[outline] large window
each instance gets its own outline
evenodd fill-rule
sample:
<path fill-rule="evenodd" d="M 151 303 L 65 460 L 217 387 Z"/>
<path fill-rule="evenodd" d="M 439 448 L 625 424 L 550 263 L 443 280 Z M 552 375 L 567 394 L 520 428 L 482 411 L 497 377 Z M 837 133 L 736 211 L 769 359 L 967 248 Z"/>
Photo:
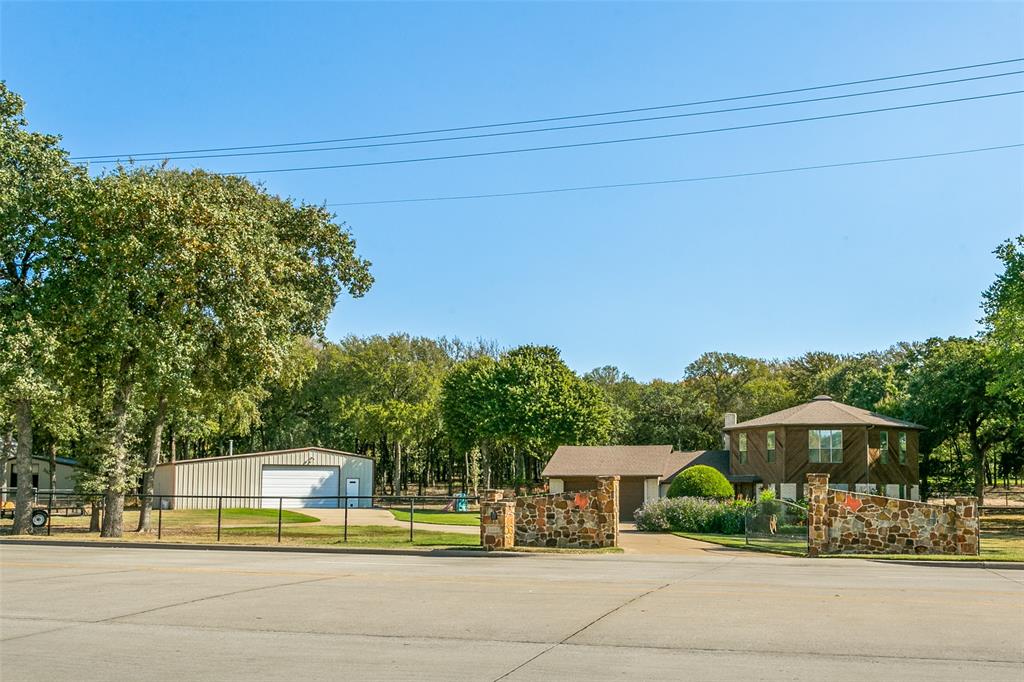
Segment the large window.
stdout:
<path fill-rule="evenodd" d="M 775 461 L 776 449 L 776 435 L 775 431 L 767 431 L 767 460 L 769 463 Z"/>
<path fill-rule="evenodd" d="M 879 436 L 880 442 L 879 447 L 880 459 L 881 463 L 889 463 L 889 440 L 887 431 L 880 431 Z"/>
<path fill-rule="evenodd" d="M 907 434 L 903 432 L 898 433 L 899 455 L 899 464 L 906 464 L 907 458 Z"/>
<path fill-rule="evenodd" d="M 738 459 L 739 463 L 746 463 L 748 459 L 748 452 L 747 433 L 739 433 L 738 450 Z"/>
<path fill-rule="evenodd" d="M 808 452 L 810 463 L 839 463 L 843 462 L 842 453 L 842 429 L 810 429 L 809 433 Z"/>

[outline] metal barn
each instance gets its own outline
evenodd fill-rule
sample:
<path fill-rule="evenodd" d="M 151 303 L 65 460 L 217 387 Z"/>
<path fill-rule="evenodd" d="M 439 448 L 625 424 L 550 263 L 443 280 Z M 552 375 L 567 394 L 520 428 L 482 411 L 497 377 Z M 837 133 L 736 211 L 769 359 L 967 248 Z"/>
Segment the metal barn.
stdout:
<path fill-rule="evenodd" d="M 351 453 L 315 447 L 243 454 L 163 463 L 155 468 L 154 495 L 203 496 L 196 498 L 179 497 L 158 502 L 166 508 L 193 509 L 218 507 L 218 496 L 233 496 L 223 500 L 223 507 L 260 507 L 277 508 L 279 504 L 286 508 L 313 507 L 338 508 L 341 496 L 369 496 L 373 494 L 374 464 L 371 458 Z M 349 507 L 370 507 L 370 499 L 348 499 Z M 323 499 L 300 499 L 318 496 Z"/>

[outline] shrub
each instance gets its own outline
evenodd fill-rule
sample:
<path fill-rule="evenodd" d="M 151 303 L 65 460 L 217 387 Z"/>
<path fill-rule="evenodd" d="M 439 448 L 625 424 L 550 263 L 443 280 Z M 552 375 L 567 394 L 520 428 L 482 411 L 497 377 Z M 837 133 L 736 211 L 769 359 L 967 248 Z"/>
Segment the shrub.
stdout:
<path fill-rule="evenodd" d="M 647 504 L 635 512 L 634 520 L 638 529 L 644 531 L 679 531 L 683 532 L 737 534 L 743 532 L 745 511 L 751 506 L 750 502 L 738 500 L 726 502 L 705 498 L 679 497 L 668 499 L 660 499 Z"/>
<path fill-rule="evenodd" d="M 732 486 L 721 472 L 709 466 L 703 465 L 698 465 L 683 470 L 675 477 L 668 491 L 668 498 L 692 497 L 718 499 L 727 499 L 734 497 L 734 491 Z"/>

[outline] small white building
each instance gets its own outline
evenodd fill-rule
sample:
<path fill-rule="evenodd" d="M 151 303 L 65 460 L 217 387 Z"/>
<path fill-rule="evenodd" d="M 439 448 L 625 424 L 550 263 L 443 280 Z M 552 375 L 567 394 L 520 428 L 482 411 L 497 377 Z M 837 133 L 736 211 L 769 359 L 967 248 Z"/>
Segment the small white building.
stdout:
<path fill-rule="evenodd" d="M 374 462 L 369 457 L 317 447 L 304 448 L 177 461 L 157 465 L 154 480 L 154 495 L 188 496 L 156 501 L 164 507 L 181 509 L 218 508 L 218 496 L 225 496 L 223 503 L 224 508 L 237 507 L 297 508 L 302 507 L 334 508 L 345 502 L 342 497 L 363 497 L 367 499 L 347 499 L 348 507 L 371 507 L 374 479 Z"/>
<path fill-rule="evenodd" d="M 30 476 L 32 481 L 32 487 L 38 490 L 50 490 L 51 472 L 54 476 L 55 484 L 54 490 L 70 490 L 74 488 L 75 482 L 74 474 L 78 464 L 76 460 L 64 457 L 56 457 L 53 464 L 47 456 L 37 455 L 32 457 Z M 3 483 L 3 488 L 16 488 L 18 484 L 19 473 L 16 469 L 16 458 L 12 456 L 7 460 L 5 469 L 6 479 Z"/>

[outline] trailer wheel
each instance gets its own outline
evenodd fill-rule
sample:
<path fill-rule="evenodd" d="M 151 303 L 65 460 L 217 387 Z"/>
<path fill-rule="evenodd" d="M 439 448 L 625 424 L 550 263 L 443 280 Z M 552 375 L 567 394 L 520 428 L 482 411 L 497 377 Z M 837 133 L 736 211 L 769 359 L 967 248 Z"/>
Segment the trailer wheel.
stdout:
<path fill-rule="evenodd" d="M 35 528 L 41 528 L 46 526 L 49 516 L 49 514 L 44 510 L 38 509 L 32 511 L 31 518 L 31 525 Z"/>

